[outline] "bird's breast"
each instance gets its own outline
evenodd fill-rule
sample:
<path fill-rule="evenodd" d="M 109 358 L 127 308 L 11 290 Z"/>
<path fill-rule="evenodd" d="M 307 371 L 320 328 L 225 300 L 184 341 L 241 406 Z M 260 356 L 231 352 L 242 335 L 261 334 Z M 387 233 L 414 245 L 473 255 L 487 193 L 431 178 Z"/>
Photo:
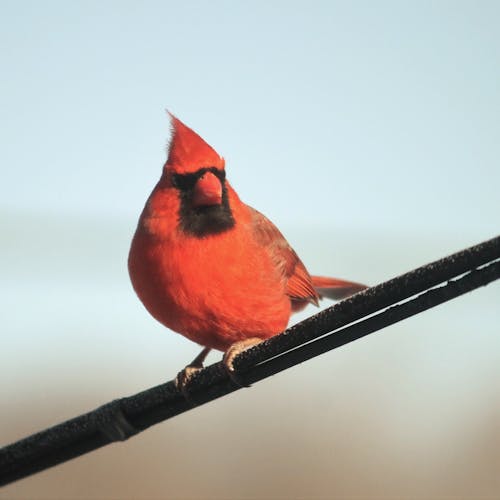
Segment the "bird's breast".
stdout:
<path fill-rule="evenodd" d="M 129 268 L 133 285 L 139 297 L 152 315 L 166 326 L 203 345 L 223 350 L 235 341 L 250 337 L 267 338 L 283 330 L 287 325 L 290 315 L 290 301 L 285 292 L 286 283 L 266 248 L 256 243 L 250 232 L 245 231 L 245 226 L 238 226 L 224 233 L 202 238 L 196 238 L 173 232 L 160 239 L 151 237 L 147 232 L 138 230 L 132 244 L 129 260 Z"/>

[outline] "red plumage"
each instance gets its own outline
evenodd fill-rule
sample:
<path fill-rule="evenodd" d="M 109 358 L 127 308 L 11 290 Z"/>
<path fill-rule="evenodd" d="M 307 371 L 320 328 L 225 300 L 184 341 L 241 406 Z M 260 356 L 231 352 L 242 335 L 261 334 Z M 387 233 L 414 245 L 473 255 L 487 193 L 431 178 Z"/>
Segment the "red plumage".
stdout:
<path fill-rule="evenodd" d="M 159 322 L 203 346 L 225 351 L 234 343 L 250 338 L 265 339 L 285 330 L 292 312 L 302 309 L 308 303 L 316 304 L 322 296 L 338 299 L 366 288 L 360 284 L 331 278 L 311 277 L 301 261 L 280 232 L 265 216 L 242 202 L 225 178 L 224 161 L 204 140 L 179 120 L 172 116 L 173 133 L 168 156 L 161 178 L 151 194 L 140 217 L 129 255 L 129 272 L 134 289 L 146 308 Z"/>

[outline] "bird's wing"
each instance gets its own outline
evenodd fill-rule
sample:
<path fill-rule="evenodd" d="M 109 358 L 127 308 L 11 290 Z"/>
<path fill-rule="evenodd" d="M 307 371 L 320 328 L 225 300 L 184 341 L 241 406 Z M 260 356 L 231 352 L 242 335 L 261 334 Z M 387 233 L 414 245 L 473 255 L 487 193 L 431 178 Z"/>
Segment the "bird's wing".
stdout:
<path fill-rule="evenodd" d="M 267 248 L 271 254 L 286 281 L 286 293 L 291 298 L 293 306 L 309 302 L 318 305 L 319 296 L 313 285 L 311 277 L 300 259 L 279 230 L 271 221 L 262 214 L 249 206 L 252 214 L 252 224 L 255 237 L 259 244 Z M 294 307 L 295 310 L 300 307 Z"/>

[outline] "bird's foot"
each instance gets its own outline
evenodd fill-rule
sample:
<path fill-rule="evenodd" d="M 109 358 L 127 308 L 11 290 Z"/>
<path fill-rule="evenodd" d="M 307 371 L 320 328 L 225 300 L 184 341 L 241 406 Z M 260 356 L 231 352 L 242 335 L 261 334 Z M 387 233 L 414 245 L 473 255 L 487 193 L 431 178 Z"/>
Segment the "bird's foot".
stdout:
<path fill-rule="evenodd" d="M 181 371 L 177 375 L 175 379 L 175 385 L 177 389 L 192 406 L 196 406 L 196 402 L 192 398 L 187 388 L 190 381 L 196 374 L 203 369 L 203 363 L 210 350 L 209 348 L 204 348 L 202 352 L 188 365 Z"/>
<path fill-rule="evenodd" d="M 187 365 L 183 370 L 178 373 L 175 379 L 175 385 L 177 389 L 182 395 L 187 402 L 192 406 L 197 406 L 197 403 L 193 399 L 188 389 L 188 385 L 190 381 L 195 375 L 195 374 L 203 369 L 203 365 L 199 366 Z"/>
<path fill-rule="evenodd" d="M 199 366 L 188 365 L 178 373 L 175 379 L 175 384 L 177 389 L 182 392 L 185 390 L 186 386 L 196 373 L 203 369 L 203 365 Z"/>
<path fill-rule="evenodd" d="M 241 387 L 249 387 L 250 385 L 242 381 L 235 370 L 233 365 L 234 361 L 238 355 L 263 341 L 259 338 L 249 338 L 244 340 L 233 343 L 227 350 L 224 354 L 223 359 L 223 364 L 228 375 L 233 382 L 237 385 Z"/>

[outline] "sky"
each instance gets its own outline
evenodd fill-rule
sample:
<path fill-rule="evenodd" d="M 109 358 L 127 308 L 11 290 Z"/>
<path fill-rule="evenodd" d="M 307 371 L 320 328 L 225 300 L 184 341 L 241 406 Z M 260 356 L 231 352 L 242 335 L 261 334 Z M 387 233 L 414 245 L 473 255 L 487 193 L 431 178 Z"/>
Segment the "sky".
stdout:
<path fill-rule="evenodd" d="M 150 319 L 131 289 L 126 269 L 128 247 L 144 202 L 162 172 L 170 131 L 168 108 L 225 157 L 228 178 L 243 200 L 263 212 L 280 227 L 311 271 L 374 284 L 499 234 L 500 202 L 500 63 L 499 3 L 492 1 L 370 1 L 109 2 L 3 1 L 0 22 L 0 276 L 0 313 L 3 319 L 0 396 L 7 402 L 0 440 L 4 444 L 114 399 L 168 380 L 195 355 L 198 347 Z M 124 472 L 144 463 L 141 474 L 150 478 L 148 496 L 160 495 L 164 487 L 153 464 L 167 460 L 164 448 L 175 449 L 181 460 L 169 462 L 173 495 L 192 497 L 233 495 L 223 488 L 236 480 L 206 469 L 203 486 L 186 481 L 192 456 L 199 441 L 207 451 L 219 445 L 221 463 L 260 473 L 261 482 L 245 482 L 244 494 L 265 498 L 287 489 L 278 479 L 297 467 L 303 480 L 286 484 L 294 492 L 347 495 L 455 494 L 500 492 L 500 483 L 487 464 L 500 457 L 487 443 L 500 443 L 498 385 L 499 348 L 498 309 L 500 290 L 496 283 L 427 313 L 272 379 L 227 403 L 217 402 L 124 444 L 120 451 L 99 452 L 21 483 L 9 495 L 30 496 L 139 496 L 145 485 L 130 473 L 126 482 L 107 482 L 105 475 L 91 488 L 85 480 L 88 471 L 117 470 L 113 464 L 121 459 Z M 274 475 L 251 459 L 256 452 L 249 436 L 238 439 L 240 455 L 234 456 L 225 432 L 243 419 L 250 435 L 259 432 L 269 439 L 269 451 L 275 463 Z M 287 395 L 295 383 L 308 405 L 293 409 Z M 325 459 L 319 470 L 303 472 L 312 456 Z M 289 434 L 286 442 L 271 441 L 281 423 Z M 396 462 L 400 468 L 393 481 L 380 481 Z M 311 426 L 309 405 L 326 418 Z M 338 421 L 338 431 L 326 439 L 327 421 Z M 312 386 L 318 378 L 330 387 L 331 395 Z M 328 466 L 341 470 L 332 489 Z M 303 449 L 303 461 L 288 462 Z M 434 472 L 425 469 L 431 454 Z M 333 446 L 346 460 L 330 454 Z"/>

